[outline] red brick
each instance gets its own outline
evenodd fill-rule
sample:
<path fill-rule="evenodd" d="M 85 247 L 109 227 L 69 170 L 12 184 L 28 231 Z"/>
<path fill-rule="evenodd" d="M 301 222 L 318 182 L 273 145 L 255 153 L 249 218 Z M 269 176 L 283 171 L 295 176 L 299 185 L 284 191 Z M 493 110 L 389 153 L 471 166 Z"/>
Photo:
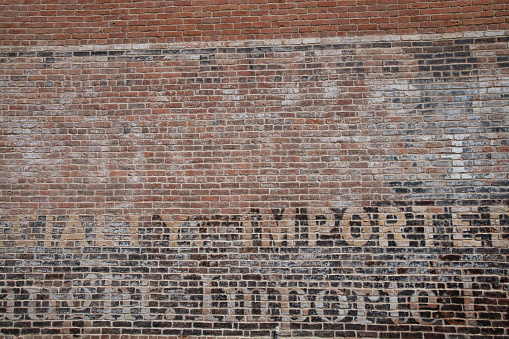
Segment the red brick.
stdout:
<path fill-rule="evenodd" d="M 25 23 L 25 32 L 10 30 L 1 43 L 5 45 L 22 38 L 36 34 L 38 38 L 37 44 L 49 44 L 51 40 L 62 39 L 63 34 L 103 34 L 104 28 L 119 25 L 129 26 L 125 31 L 134 32 L 144 32 L 144 34 L 128 34 L 133 39 L 139 39 L 161 37 L 181 36 L 170 28 L 175 22 L 169 25 L 163 21 L 172 19 L 176 14 L 181 21 L 178 25 L 197 25 L 193 18 L 206 20 L 202 23 L 216 23 L 207 13 L 211 13 L 213 17 L 222 17 L 231 21 L 250 20 L 259 16 L 276 16 L 277 27 L 286 27 L 295 20 L 283 17 L 289 10 L 293 13 L 304 17 L 311 13 L 325 13 L 328 20 L 338 20 L 349 13 L 355 13 L 361 16 L 370 18 L 374 22 L 379 22 L 380 18 L 395 15 L 405 17 L 412 17 L 413 22 L 429 22 L 427 15 L 451 14 L 459 20 L 472 17 L 464 15 L 469 12 L 474 13 L 476 17 L 492 17 L 493 6 L 505 7 L 503 3 L 492 4 L 484 0 L 480 0 L 473 3 L 462 1 L 413 2 L 395 5 L 390 2 L 381 3 L 365 2 L 358 5 L 354 2 L 342 2 L 340 7 L 336 1 L 311 1 L 294 4 L 290 3 L 234 4 L 229 5 L 222 2 L 201 8 L 196 2 L 194 6 L 141 6 L 132 9 L 126 1 L 121 4 L 128 9 L 122 10 L 119 3 L 100 6 L 92 4 L 75 5 L 63 7 L 50 5 L 46 11 L 44 7 L 28 6 L 21 6 L 15 11 L 5 11 L 6 15 L 13 14 L 8 18 Z M 362 26 L 354 31 L 372 30 L 379 34 L 390 28 Z M 71 29 L 79 28 L 85 22 L 92 26 L 90 31 L 75 32 Z M 41 22 L 47 25 L 46 35 L 42 36 L 36 22 Z M 98 37 L 109 41 L 120 36 L 110 31 L 107 37 Z M 263 30 L 271 36 L 279 32 L 283 34 L 288 30 L 272 30 Z M 491 29 L 496 29 L 497 25 L 505 25 L 505 23 L 490 20 Z M 74 35 L 75 39 L 88 40 L 88 35 Z M 161 31 L 161 26 L 165 29 L 164 33 L 157 35 L 154 31 Z M 56 22 L 63 31 L 54 30 Z M 473 28 L 475 22 L 469 21 L 469 29 Z M 297 21 L 316 20 L 309 17 Z M 248 31 L 239 34 L 256 32 L 247 27 Z M 435 29 L 440 30 L 441 25 L 435 25 Z M 21 15 L 19 11 L 26 11 L 26 15 Z M 31 41 L 23 41 L 24 44 L 31 44 Z M 244 14 L 236 10 L 243 8 Z M 495 15 L 504 16 L 497 11 Z M 262 27 L 269 28 L 266 23 Z M 251 19 L 244 18 L 251 15 Z M 450 27 L 449 22 L 444 25 Z M 209 31 L 208 27 L 202 30 Z M 228 39 L 228 35 L 222 35 Z"/>
<path fill-rule="evenodd" d="M 336 1 L 318 1 L 317 3 L 318 7 L 331 7 L 336 6 Z"/>
<path fill-rule="evenodd" d="M 281 337 L 417 338 L 445 338 L 455 332 L 492 339 L 506 334 L 507 317 L 506 261 L 508 210 L 506 98 L 509 55 L 504 29 L 508 29 L 506 1 L 416 1 L 412 0 L 312 1 L 219 0 L 162 2 L 121 0 L 107 3 L 51 0 L 39 5 L 8 0 L 0 34 L 0 281 L 1 335 L 8 337 L 58 337 L 91 334 L 110 339 L 124 337 L 274 337 L 275 326 L 280 325 Z"/>

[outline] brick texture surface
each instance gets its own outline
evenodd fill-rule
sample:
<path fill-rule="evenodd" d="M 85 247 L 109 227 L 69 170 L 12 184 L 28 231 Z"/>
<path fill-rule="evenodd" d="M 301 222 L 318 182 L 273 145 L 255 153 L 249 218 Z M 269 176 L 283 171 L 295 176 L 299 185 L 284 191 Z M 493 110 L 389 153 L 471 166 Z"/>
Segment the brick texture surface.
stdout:
<path fill-rule="evenodd" d="M 509 4 L 504 0 L 356 0 L 326 1 L 300 0 L 296 1 L 250 0 L 241 1 L 231 0 L 142 1 L 122 0 L 113 1 L 39 0 L 23 1 L 13 0 L 3 0 L 0 6 L 0 24 L 1 44 L 9 46 L 21 46 L 54 44 L 59 45 L 63 42 L 68 45 L 93 44 L 143 43 L 186 41 L 202 41 L 346 36 L 351 35 L 436 33 L 509 29 Z"/>
<path fill-rule="evenodd" d="M 268 338 L 335 338 L 504 339 L 509 337 L 509 35 L 505 1 L 306 1 L 268 3 L 264 1 L 125 2 L 105 3 L 67 1 L 36 3 L 4 1 L 0 21 L 0 130 L 0 335 L 4 338 Z"/>

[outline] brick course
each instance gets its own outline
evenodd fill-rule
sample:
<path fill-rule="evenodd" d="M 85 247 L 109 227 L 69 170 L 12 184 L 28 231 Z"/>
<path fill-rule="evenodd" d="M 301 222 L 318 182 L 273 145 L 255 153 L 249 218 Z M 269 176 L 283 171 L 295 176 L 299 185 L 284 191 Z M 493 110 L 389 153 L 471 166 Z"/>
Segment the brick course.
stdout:
<path fill-rule="evenodd" d="M 337 2 L 332 1 L 276 3 L 188 2 L 138 2 L 45 4 L 3 4 L 0 29 L 4 30 L 0 51 L 0 334 L 5 338 L 144 337 L 183 338 L 274 337 L 279 326 L 279 337 L 414 338 L 509 338 L 508 313 L 509 196 L 508 135 L 509 57 L 506 2 L 480 1 Z"/>

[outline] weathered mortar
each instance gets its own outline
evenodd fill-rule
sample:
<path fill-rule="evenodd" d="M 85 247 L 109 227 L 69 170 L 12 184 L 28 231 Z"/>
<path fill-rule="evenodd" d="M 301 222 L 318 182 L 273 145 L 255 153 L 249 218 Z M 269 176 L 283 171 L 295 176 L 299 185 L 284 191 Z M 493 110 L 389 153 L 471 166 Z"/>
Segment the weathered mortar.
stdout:
<path fill-rule="evenodd" d="M 3 39 L 0 60 L 0 331 L 4 337 L 167 337 L 273 337 L 279 325 L 279 337 L 416 338 L 508 338 L 509 167 L 508 162 L 509 36 L 505 26 L 507 5 L 478 0 L 477 19 L 470 5 L 448 2 L 410 4 L 406 7 L 426 16 L 427 10 L 454 11 L 449 18 L 407 16 L 415 24 L 406 26 L 402 15 L 397 27 L 379 29 L 358 25 L 358 34 L 373 32 L 380 36 L 339 37 L 345 31 L 321 29 L 327 25 L 298 22 L 297 26 L 317 28 L 286 36 L 284 30 L 259 33 L 260 40 L 246 40 L 248 27 L 216 36 L 203 27 L 201 36 L 184 32 L 174 39 L 151 35 L 156 24 L 150 16 L 142 22 L 125 22 L 126 32 L 93 32 L 101 21 L 78 21 L 58 34 L 53 26 L 39 39 L 22 34 L 11 27 Z M 139 2 L 140 16 L 166 7 Z M 307 3 L 308 13 L 338 4 L 327 2 Z M 25 23 L 26 35 L 35 34 L 38 23 Z M 3 22 L 17 22 L 4 11 Z M 126 1 L 126 13 L 135 11 Z M 497 7 L 499 15 L 487 15 Z"/>

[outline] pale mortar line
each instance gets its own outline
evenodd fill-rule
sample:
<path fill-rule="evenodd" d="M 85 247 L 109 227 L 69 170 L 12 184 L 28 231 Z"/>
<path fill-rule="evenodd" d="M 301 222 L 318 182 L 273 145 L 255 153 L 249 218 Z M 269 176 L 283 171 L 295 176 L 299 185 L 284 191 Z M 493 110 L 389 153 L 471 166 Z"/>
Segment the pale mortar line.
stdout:
<path fill-rule="evenodd" d="M 498 30 L 496 31 L 482 31 L 460 32 L 437 34 L 384 35 L 373 35 L 349 37 L 315 38 L 281 39 L 248 40 L 236 41 L 183 42 L 159 43 L 127 44 L 75 45 L 65 46 L 61 45 L 53 46 L 0 46 L 0 53 L 17 52 L 65 52 L 124 50 L 178 49 L 205 48 L 251 47 L 270 46 L 282 46 L 303 45 L 326 44 L 353 43 L 386 42 L 409 41 L 422 41 L 445 40 L 467 38 L 475 38 L 509 36 L 509 30 Z"/>

